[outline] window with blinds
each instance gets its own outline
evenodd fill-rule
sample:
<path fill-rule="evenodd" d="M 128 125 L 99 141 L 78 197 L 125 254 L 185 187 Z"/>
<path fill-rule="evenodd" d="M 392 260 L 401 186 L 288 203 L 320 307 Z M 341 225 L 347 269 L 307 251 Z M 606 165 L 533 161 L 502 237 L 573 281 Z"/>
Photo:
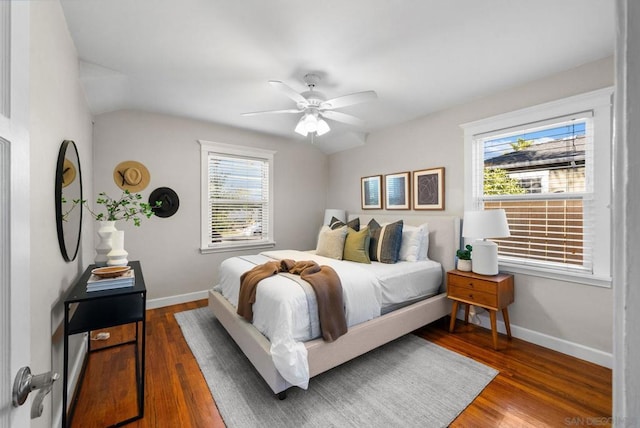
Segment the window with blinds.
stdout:
<path fill-rule="evenodd" d="M 477 147 L 481 168 L 477 168 L 476 184 L 480 201 L 484 209 L 502 208 L 506 211 L 512 237 L 493 240 L 498 243 L 499 255 L 508 258 L 542 262 L 591 272 L 593 239 L 589 206 L 593 190 L 589 185 L 593 180 L 593 138 L 591 112 L 584 112 L 566 117 L 530 124 L 525 127 L 476 136 L 474 143 Z"/>
<path fill-rule="evenodd" d="M 611 280 L 610 202 L 611 198 L 611 121 L 612 87 L 598 90 L 461 125 L 465 134 L 465 164 L 470 167 L 470 174 L 465 176 L 465 210 L 504 209 L 507 215 L 511 236 L 492 240 L 498 244 L 499 264 L 508 271 L 595 285 L 610 286 Z"/>
<path fill-rule="evenodd" d="M 203 249 L 229 248 L 261 246 L 272 242 L 271 199 L 271 174 L 272 154 L 246 148 L 240 149 L 218 144 L 212 147 L 211 143 L 203 147 L 203 162 L 205 182 L 203 192 Z"/>

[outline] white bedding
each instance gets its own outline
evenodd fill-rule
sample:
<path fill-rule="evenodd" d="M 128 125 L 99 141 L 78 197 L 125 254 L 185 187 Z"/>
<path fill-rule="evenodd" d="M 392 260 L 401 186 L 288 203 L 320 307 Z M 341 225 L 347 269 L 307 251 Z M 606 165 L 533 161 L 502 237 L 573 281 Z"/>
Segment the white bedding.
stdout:
<path fill-rule="evenodd" d="M 428 260 L 414 262 L 400 261 L 394 264 L 389 264 L 374 262 L 370 265 L 366 265 L 368 270 L 375 275 L 380 284 L 382 292 L 382 310 L 391 307 L 420 298 L 428 297 L 438 293 L 442 280 L 442 267 L 440 263 Z"/>
<path fill-rule="evenodd" d="M 370 265 L 327 258 L 310 253 L 292 250 L 266 251 L 258 255 L 229 258 L 221 263 L 220 284 L 215 287 L 231 304 L 237 307 L 241 274 L 260 264 L 276 259 L 313 260 L 319 264 L 331 266 L 341 278 L 347 323 L 349 327 L 378 317 L 384 307 L 437 293 L 442 278 L 441 265 L 434 261 L 400 262 L 392 265 L 374 262 Z M 305 389 L 308 385 L 309 375 L 306 349 L 302 342 L 316 338 L 320 333 L 316 301 L 310 286 L 294 275 L 280 274 L 261 281 L 256 291 L 256 302 L 253 306 L 253 325 L 270 340 L 274 364 L 284 379 L 290 383 Z"/>

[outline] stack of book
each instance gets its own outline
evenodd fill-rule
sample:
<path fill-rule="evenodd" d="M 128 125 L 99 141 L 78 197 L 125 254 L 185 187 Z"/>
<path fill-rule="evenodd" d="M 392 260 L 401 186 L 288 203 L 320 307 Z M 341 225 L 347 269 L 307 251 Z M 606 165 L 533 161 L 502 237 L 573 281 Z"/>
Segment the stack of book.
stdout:
<path fill-rule="evenodd" d="M 91 292 L 108 290 L 120 288 L 132 287 L 135 283 L 134 270 L 132 269 L 120 276 L 112 278 L 102 278 L 94 274 L 91 275 L 87 282 L 87 292 Z"/>

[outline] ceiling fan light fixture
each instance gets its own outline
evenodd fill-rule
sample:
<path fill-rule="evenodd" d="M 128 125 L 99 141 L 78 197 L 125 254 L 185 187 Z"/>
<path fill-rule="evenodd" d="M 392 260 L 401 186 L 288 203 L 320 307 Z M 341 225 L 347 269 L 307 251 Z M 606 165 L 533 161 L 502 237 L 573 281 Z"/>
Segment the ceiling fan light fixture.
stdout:
<path fill-rule="evenodd" d="M 308 133 L 305 127 L 305 116 L 302 116 L 300 120 L 298 122 L 295 129 L 295 132 L 305 137 L 306 137 Z"/>
<path fill-rule="evenodd" d="M 318 127 L 318 119 L 316 115 L 312 114 L 307 114 L 304 118 L 304 127 L 307 133 L 312 133 L 317 131 Z"/>
<path fill-rule="evenodd" d="M 326 121 L 320 117 L 319 117 L 314 114 L 306 114 L 299 120 L 295 128 L 295 132 L 305 137 L 309 134 L 313 134 L 314 133 L 318 136 L 323 135 L 330 131 L 330 127 Z"/>
<path fill-rule="evenodd" d="M 317 128 L 316 132 L 318 136 L 321 136 L 325 134 L 330 131 L 330 128 L 328 124 L 324 119 L 320 118 L 318 121 Z"/>

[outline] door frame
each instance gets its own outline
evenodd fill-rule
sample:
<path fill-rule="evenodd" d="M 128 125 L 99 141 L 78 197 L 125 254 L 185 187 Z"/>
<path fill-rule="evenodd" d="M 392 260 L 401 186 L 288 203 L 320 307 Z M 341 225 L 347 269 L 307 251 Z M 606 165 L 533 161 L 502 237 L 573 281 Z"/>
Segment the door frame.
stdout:
<path fill-rule="evenodd" d="M 640 237 L 640 229 L 637 224 L 638 204 L 634 199 L 637 195 L 638 174 L 636 164 L 640 156 L 640 150 L 637 143 L 640 137 L 639 112 L 639 73 L 640 46 L 637 42 L 640 29 L 637 24 L 640 16 L 640 8 L 636 0 L 616 0 L 616 26 L 617 34 L 615 59 L 616 63 L 614 116 L 613 177 L 613 192 L 612 201 L 614 217 L 612 233 L 613 237 L 613 332 L 614 338 L 613 391 L 613 424 L 617 426 L 636 426 L 640 418 L 640 404 L 638 400 L 640 386 L 637 380 L 640 376 L 640 363 L 637 356 L 640 351 L 640 340 L 637 334 L 640 317 L 637 306 L 640 301 L 640 294 L 637 290 L 637 281 L 640 271 L 634 246 Z"/>
<path fill-rule="evenodd" d="M 13 408 L 11 394 L 14 378 L 21 367 L 29 365 L 31 360 L 30 339 L 30 189 L 29 96 L 29 2 L 0 2 L 0 197 L 0 315 L 1 321 L 0 342 L 0 402 L 0 427 L 30 427 L 29 402 L 18 408 Z"/>

